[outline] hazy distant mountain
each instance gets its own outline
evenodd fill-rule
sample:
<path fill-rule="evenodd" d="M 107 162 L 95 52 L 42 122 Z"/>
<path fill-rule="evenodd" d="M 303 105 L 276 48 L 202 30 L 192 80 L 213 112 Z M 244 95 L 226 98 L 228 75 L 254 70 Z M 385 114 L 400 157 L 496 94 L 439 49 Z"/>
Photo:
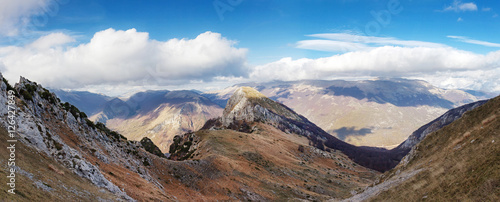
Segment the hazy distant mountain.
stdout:
<path fill-rule="evenodd" d="M 461 90 L 446 90 L 435 87 L 426 82 L 418 80 L 396 79 L 381 79 L 377 80 L 351 81 L 335 80 L 331 81 L 315 80 L 286 82 L 279 81 L 264 83 L 252 83 L 240 84 L 218 91 L 203 94 L 221 106 L 225 106 L 226 101 L 239 86 L 250 86 L 255 88 L 271 99 L 284 104 L 307 118 L 329 133 L 351 144 L 392 148 L 404 141 L 409 135 L 419 127 L 438 117 L 451 108 L 479 100 L 478 97 Z M 484 94 L 480 98 L 488 95 Z"/>
<path fill-rule="evenodd" d="M 136 93 L 124 101 L 118 98 L 108 101 L 102 111 L 89 117 L 91 120 L 105 123 L 110 128 L 119 132 L 128 138 L 134 140 L 140 140 L 144 137 L 148 137 L 164 152 L 168 152 L 168 147 L 172 142 L 172 137 L 191 131 L 195 131 L 201 128 L 208 119 L 222 115 L 222 108 L 212 102 L 208 99 L 193 91 L 164 91 L 149 91 Z"/>
<path fill-rule="evenodd" d="M 52 89 L 50 90 L 58 96 L 62 102 L 68 102 L 74 105 L 84 112 L 90 116 L 99 112 L 102 110 L 107 102 L 113 99 L 113 98 L 105 95 L 93 93 L 85 91 L 67 91 L 56 89 Z"/>

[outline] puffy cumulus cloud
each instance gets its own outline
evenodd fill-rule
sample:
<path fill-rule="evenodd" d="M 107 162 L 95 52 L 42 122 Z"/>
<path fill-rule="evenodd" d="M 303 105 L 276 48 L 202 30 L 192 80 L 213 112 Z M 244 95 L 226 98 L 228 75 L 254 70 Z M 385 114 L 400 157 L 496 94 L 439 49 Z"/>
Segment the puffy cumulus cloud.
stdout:
<path fill-rule="evenodd" d="M 205 32 L 192 39 L 171 39 L 167 41 L 158 41 L 150 39 L 147 32 L 138 32 L 134 29 L 123 31 L 110 28 L 96 33 L 89 43 L 81 44 L 75 47 L 66 44 L 75 40 L 69 36 L 61 33 L 54 33 L 40 38 L 32 43 L 22 47 L 12 46 L 0 48 L 0 67 L 3 66 L 1 71 L 8 78 L 17 80 L 20 75 L 42 83 L 47 86 L 59 88 L 76 88 L 88 85 L 113 85 L 117 84 L 138 85 L 167 85 L 177 83 L 185 83 L 193 80 L 200 81 L 209 81 L 219 76 L 232 77 L 246 76 L 247 72 L 246 63 L 247 50 L 242 48 L 235 48 L 236 42 L 222 37 L 220 33 Z"/>
<path fill-rule="evenodd" d="M 30 23 L 33 16 L 39 15 L 48 12 L 49 5 L 55 1 L 51 0 L 2 0 L 0 3 L 0 35 L 10 36 L 14 36 L 19 34 L 19 30 Z"/>
<path fill-rule="evenodd" d="M 422 77 L 431 76 L 437 74 L 443 76 L 450 76 L 441 72 L 451 72 L 457 75 L 464 76 L 455 78 L 467 78 L 473 80 L 480 80 L 481 78 L 477 72 L 489 72 L 493 75 L 500 75 L 500 51 L 493 52 L 484 55 L 456 49 L 448 47 L 435 48 L 427 47 L 407 47 L 385 46 L 364 50 L 354 51 L 329 57 L 314 59 L 309 59 L 305 58 L 294 60 L 290 58 L 284 58 L 278 61 L 254 67 L 250 74 L 250 78 L 256 80 L 290 80 L 313 79 L 331 79 L 348 76 L 352 77 L 367 76 L 380 77 L 378 76 L 401 77 Z M 439 85 L 442 86 L 472 86 L 467 84 L 461 85 L 458 79 L 453 85 Z M 486 80 L 482 86 L 490 85 L 495 86 Z M 468 74 L 465 72 L 476 72 L 475 74 Z M 490 81 L 497 80 L 492 77 Z"/>
<path fill-rule="evenodd" d="M 444 8 L 443 11 L 453 11 L 457 12 L 462 11 L 477 11 L 478 9 L 477 5 L 473 2 L 462 3 L 460 0 L 454 0 L 453 4 Z"/>

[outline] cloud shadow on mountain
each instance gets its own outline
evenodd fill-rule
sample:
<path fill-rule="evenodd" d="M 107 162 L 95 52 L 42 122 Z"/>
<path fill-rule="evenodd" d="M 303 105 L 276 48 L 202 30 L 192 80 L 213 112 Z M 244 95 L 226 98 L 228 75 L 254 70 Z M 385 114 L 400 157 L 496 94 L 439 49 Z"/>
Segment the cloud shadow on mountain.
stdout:
<path fill-rule="evenodd" d="M 334 130 L 330 131 L 334 133 L 335 133 L 337 137 L 338 138 L 343 141 L 349 136 L 365 136 L 372 133 L 372 129 L 368 128 L 362 128 L 358 130 L 357 131 L 355 127 L 344 127 Z"/>

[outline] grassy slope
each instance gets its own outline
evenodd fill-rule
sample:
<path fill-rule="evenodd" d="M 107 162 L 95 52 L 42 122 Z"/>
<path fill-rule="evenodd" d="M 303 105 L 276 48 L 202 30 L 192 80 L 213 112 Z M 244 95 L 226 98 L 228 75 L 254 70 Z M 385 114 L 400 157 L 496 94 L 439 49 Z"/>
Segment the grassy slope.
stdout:
<path fill-rule="evenodd" d="M 484 105 L 467 113 L 463 117 L 444 128 L 428 136 L 418 145 L 415 156 L 406 167 L 399 166 L 388 173 L 388 177 L 394 175 L 396 171 L 406 172 L 423 168 L 421 172 L 399 185 L 380 194 L 371 200 L 376 201 L 415 201 L 425 199 L 440 201 L 458 200 L 477 201 L 500 201 L 500 97 L 496 97 Z"/>
<path fill-rule="evenodd" d="M 0 179 L 2 190 L 0 190 L 0 198 L 4 201 L 96 201 L 100 199 L 111 200 L 117 200 L 116 196 L 104 189 L 98 188 L 89 181 L 74 174 L 69 170 L 61 166 L 50 157 L 41 154 L 30 148 L 25 147 L 21 142 L 16 143 L 16 165 L 25 172 L 16 172 L 16 195 L 7 193 L 7 188 L 5 184 L 8 180 L 6 176 L 10 174 L 7 169 L 7 162 L 10 154 L 7 150 L 8 144 L 6 139 L 8 135 L 6 130 L 0 126 Z M 37 188 L 37 184 L 41 187 L 48 187 L 52 191 L 45 191 L 41 188 Z M 30 179 L 30 174 L 34 176 Z"/>
<path fill-rule="evenodd" d="M 263 124 L 258 124 L 259 130 L 250 134 L 230 130 L 216 131 L 201 131 L 197 132 L 201 139 L 198 150 L 194 154 L 194 159 L 214 159 L 220 165 L 219 169 L 230 175 L 227 182 L 223 179 L 218 183 L 227 185 L 238 184 L 233 187 L 252 187 L 254 192 L 270 200 L 289 200 L 293 198 L 304 198 L 308 195 L 315 199 L 323 200 L 331 197 L 342 198 L 350 196 L 350 190 L 359 188 L 372 182 L 376 173 L 355 164 L 340 152 L 333 153 L 334 159 L 326 158 L 312 152 L 307 148 L 307 138 L 291 134 L 286 134 L 270 126 Z M 298 151 L 299 144 L 306 147 L 304 154 Z M 229 192 L 240 192 L 236 189 Z M 228 189 L 234 189 L 230 185 Z"/>

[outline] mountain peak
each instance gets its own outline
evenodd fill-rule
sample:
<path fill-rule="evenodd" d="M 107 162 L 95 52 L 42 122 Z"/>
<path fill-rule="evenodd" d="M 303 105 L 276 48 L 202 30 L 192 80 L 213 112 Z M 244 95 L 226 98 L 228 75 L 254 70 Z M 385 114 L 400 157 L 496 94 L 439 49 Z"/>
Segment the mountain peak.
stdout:
<path fill-rule="evenodd" d="M 243 93 L 243 95 L 247 98 L 267 98 L 266 96 L 255 89 L 251 87 L 245 86 L 244 87 L 240 87 L 240 88 L 236 90 L 234 94 L 239 94 Z"/>
<path fill-rule="evenodd" d="M 294 120 L 301 121 L 302 119 L 300 116 L 287 107 L 270 99 L 255 89 L 250 87 L 241 87 L 234 92 L 234 93 L 228 101 L 226 107 L 223 112 L 222 123 L 223 121 L 224 126 L 228 126 L 235 121 L 242 121 L 249 122 L 260 121 L 268 123 L 274 123 L 277 121 L 276 116 L 282 117 Z"/>

